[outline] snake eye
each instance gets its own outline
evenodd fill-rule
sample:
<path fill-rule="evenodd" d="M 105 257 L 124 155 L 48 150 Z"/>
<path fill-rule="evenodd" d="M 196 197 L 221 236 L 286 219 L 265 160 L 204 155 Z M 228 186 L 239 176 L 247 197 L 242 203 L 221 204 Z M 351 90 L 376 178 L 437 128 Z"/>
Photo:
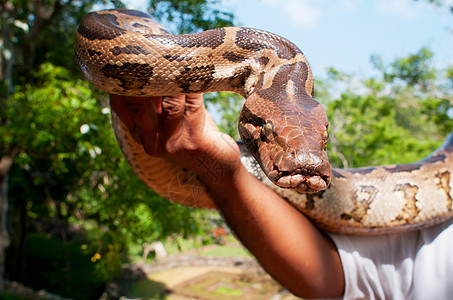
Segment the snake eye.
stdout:
<path fill-rule="evenodd" d="M 264 126 L 264 131 L 266 135 L 269 135 L 273 133 L 274 131 L 274 126 L 272 122 L 271 121 L 267 121 L 265 125 Z"/>
<path fill-rule="evenodd" d="M 263 140 L 269 140 L 269 138 L 273 135 L 274 131 L 274 126 L 272 122 L 270 121 L 268 121 L 264 124 L 263 129 Z"/>

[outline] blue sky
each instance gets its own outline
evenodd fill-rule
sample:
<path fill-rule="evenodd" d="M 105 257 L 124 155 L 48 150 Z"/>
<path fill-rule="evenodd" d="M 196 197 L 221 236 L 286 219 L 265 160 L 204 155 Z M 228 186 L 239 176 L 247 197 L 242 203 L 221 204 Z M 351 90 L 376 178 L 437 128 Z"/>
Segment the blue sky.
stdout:
<path fill-rule="evenodd" d="M 446 9 L 440 9 L 426 3 L 422 0 L 418 2 L 410 0 L 319 0 L 315 1 L 297 0 L 231 0 L 225 2 L 243 25 L 268 30 L 286 37 L 301 48 L 308 58 L 316 77 L 322 74 L 327 67 L 332 66 L 348 73 L 368 75 L 372 69 L 369 59 L 372 54 L 381 54 L 386 62 L 398 57 L 403 57 L 415 52 L 425 45 L 435 52 L 435 62 L 440 66 L 447 64 L 453 64 L 453 15 Z"/>
<path fill-rule="evenodd" d="M 344 72 L 364 76 L 372 74 L 372 67 L 369 61 L 371 55 L 376 54 L 382 55 L 384 61 L 389 62 L 398 57 L 404 57 L 417 51 L 422 47 L 428 47 L 435 52 L 434 61 L 440 67 L 453 64 L 453 15 L 445 8 L 438 8 L 429 4 L 424 0 L 297 0 L 224 0 L 222 3 L 223 9 L 233 12 L 239 25 L 267 30 L 285 37 L 300 47 L 308 58 L 313 70 L 315 77 L 322 77 L 328 67 L 332 66 Z M 125 2 L 132 8 L 144 9 L 146 0 L 130 0 Z"/>

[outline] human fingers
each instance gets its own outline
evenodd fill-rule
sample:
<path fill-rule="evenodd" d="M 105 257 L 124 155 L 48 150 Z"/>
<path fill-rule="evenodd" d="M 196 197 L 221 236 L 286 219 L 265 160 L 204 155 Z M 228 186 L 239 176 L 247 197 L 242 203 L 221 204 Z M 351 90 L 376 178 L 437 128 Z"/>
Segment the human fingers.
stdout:
<path fill-rule="evenodd" d="M 142 144 L 146 152 L 151 155 L 158 155 L 159 151 L 157 150 L 159 147 L 158 141 L 159 121 L 160 116 L 159 111 L 161 109 L 156 109 L 156 103 L 160 106 L 160 97 L 135 97 L 116 95 L 110 95 L 110 102 L 113 109 L 129 130 L 136 141 Z"/>
<path fill-rule="evenodd" d="M 162 117 L 166 135 L 161 137 L 166 143 L 166 150 L 170 153 L 176 153 L 181 150 L 198 148 L 200 140 L 201 138 L 202 141 L 205 124 L 206 113 L 204 106 L 203 98 L 202 94 L 191 94 L 187 95 L 162 97 Z"/>
<path fill-rule="evenodd" d="M 204 137 L 208 128 L 206 126 L 206 119 L 209 115 L 205 107 L 204 103 L 204 99 L 202 94 L 188 94 L 185 98 L 185 110 L 184 112 L 185 128 L 190 136 L 199 136 Z"/>
<path fill-rule="evenodd" d="M 135 127 L 135 121 L 133 116 L 126 105 L 126 101 L 125 96 L 122 95 L 110 94 L 110 104 L 113 110 L 130 131 L 133 132 Z"/>
<path fill-rule="evenodd" d="M 128 102 L 132 110 L 138 109 L 135 119 L 135 121 L 140 139 L 140 141 L 143 146 L 146 153 L 153 156 L 160 156 L 161 154 L 163 145 L 159 142 L 159 138 L 161 130 L 160 122 L 161 114 L 156 110 L 156 106 L 154 105 L 154 101 L 159 102 L 160 97 L 151 97 L 146 99 L 146 101 L 139 103 L 135 102 L 132 98 L 132 101 Z"/>
<path fill-rule="evenodd" d="M 169 96 L 162 97 L 161 107 L 162 111 L 162 127 L 163 131 L 160 137 L 161 143 L 165 143 L 168 144 L 168 140 L 171 139 L 176 140 L 181 136 L 182 126 L 183 121 L 184 117 L 186 97 L 185 95 L 175 95 Z"/>

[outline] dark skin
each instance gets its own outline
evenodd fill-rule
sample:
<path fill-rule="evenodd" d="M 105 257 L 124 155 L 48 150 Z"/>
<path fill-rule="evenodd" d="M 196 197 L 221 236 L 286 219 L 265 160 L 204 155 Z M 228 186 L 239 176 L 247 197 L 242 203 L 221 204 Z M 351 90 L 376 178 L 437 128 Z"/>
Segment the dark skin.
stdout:
<path fill-rule="evenodd" d="M 150 155 L 162 157 L 198 174 L 218 208 L 235 234 L 259 261 L 266 271 L 296 296 L 307 298 L 338 297 L 343 296 L 345 285 L 342 266 L 338 252 L 332 240 L 317 228 L 301 213 L 247 172 L 241 163 L 238 149 L 234 140 L 219 131 L 205 108 L 201 94 L 180 96 L 143 98 L 110 95 L 111 106 L 131 132 L 135 139 L 141 143 Z M 199 154 L 217 162 L 223 168 L 215 168 L 207 175 L 206 169 L 193 159 Z"/>

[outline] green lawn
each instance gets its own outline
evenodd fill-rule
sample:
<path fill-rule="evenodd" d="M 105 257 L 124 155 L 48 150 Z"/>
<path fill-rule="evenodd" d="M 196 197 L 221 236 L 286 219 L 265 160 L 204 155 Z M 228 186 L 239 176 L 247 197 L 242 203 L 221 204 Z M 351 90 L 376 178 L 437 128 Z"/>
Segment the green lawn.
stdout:
<path fill-rule="evenodd" d="M 247 250 L 243 247 L 234 246 L 230 246 L 226 245 L 228 246 L 219 246 L 215 248 L 199 253 L 198 255 L 203 256 L 209 256 L 228 257 L 252 257 L 252 256 L 248 250 Z"/>
<path fill-rule="evenodd" d="M 226 238 L 227 245 L 223 246 L 219 245 L 212 249 L 206 251 L 202 251 L 203 247 L 213 243 L 197 238 L 191 238 L 185 239 L 180 237 L 178 238 L 169 239 L 163 242 L 166 251 L 168 255 L 172 255 L 196 249 L 200 249 L 202 252 L 197 255 L 206 256 L 218 256 L 247 257 L 251 257 L 251 254 L 243 247 L 240 244 L 233 235 L 228 235 Z M 136 262 L 142 260 L 143 247 L 140 245 L 130 245 L 129 257 L 131 262 Z M 153 259 L 150 254 L 146 262 L 152 263 Z"/>

